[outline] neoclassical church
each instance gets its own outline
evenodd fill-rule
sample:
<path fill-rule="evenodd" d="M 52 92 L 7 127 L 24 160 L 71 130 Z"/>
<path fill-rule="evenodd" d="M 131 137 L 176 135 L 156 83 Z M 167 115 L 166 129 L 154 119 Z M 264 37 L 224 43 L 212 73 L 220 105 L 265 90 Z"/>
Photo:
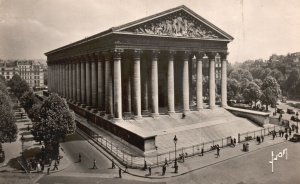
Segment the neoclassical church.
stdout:
<path fill-rule="evenodd" d="M 192 110 L 200 111 L 204 108 L 214 109 L 216 105 L 216 76 L 220 78 L 221 84 L 221 107 L 227 107 L 227 83 L 226 70 L 228 49 L 227 45 L 234 38 L 185 6 L 180 6 L 175 8 L 116 27 L 111 28 L 105 31 L 51 51 L 46 53 L 49 74 L 49 92 L 57 93 L 68 100 L 72 107 L 84 109 L 87 113 L 91 113 L 98 117 L 100 126 L 143 150 L 148 150 L 145 145 L 125 136 L 132 133 L 119 123 L 114 123 L 122 120 L 127 116 L 131 116 L 136 120 L 143 119 L 144 115 L 157 118 L 162 114 L 171 115 L 175 113 L 187 113 Z M 209 97 L 208 106 L 204 106 L 203 99 L 203 73 L 208 73 L 209 83 Z M 191 102 L 195 98 L 195 108 L 191 108 Z"/>

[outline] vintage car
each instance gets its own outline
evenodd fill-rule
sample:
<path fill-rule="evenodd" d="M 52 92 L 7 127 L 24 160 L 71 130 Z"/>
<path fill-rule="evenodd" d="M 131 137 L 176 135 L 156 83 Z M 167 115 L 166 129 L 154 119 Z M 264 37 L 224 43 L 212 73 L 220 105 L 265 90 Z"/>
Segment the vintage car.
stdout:
<path fill-rule="evenodd" d="M 287 113 L 290 114 L 295 114 L 295 111 L 292 109 L 287 109 Z"/>
<path fill-rule="evenodd" d="M 288 139 L 292 142 L 300 142 L 300 134 L 299 133 L 295 133 L 292 138 Z"/>
<path fill-rule="evenodd" d="M 286 113 L 282 110 L 284 109 L 277 108 L 277 113 L 283 114 Z"/>

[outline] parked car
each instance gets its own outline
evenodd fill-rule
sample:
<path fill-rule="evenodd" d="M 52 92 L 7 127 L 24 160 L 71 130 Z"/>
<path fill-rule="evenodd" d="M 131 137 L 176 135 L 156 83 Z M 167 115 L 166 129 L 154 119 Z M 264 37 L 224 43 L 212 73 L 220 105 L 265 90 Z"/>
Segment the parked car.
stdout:
<path fill-rule="evenodd" d="M 299 133 L 295 133 L 292 138 L 288 139 L 292 142 L 300 142 L 300 134 Z"/>
<path fill-rule="evenodd" d="M 277 113 L 283 114 L 286 113 L 282 110 L 284 109 L 277 108 Z"/>
<path fill-rule="evenodd" d="M 291 120 L 294 121 L 295 121 L 299 120 L 297 117 L 293 115 L 292 117 L 291 115 Z"/>
<path fill-rule="evenodd" d="M 295 114 L 295 111 L 292 109 L 287 109 L 287 113 L 290 114 Z"/>

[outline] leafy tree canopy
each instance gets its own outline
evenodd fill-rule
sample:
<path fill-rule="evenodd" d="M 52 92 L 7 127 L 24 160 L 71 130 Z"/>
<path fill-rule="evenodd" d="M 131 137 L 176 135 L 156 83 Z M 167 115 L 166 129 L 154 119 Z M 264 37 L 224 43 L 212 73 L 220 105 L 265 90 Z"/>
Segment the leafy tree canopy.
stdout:
<path fill-rule="evenodd" d="M 29 91 L 29 86 L 27 82 L 25 80 L 21 79 L 21 78 L 18 74 L 14 75 L 10 81 L 8 81 L 8 85 L 11 89 L 14 94 L 19 98 L 27 91 Z"/>
<path fill-rule="evenodd" d="M 1 143 L 8 142 L 12 142 L 16 140 L 18 130 L 16 125 L 15 122 L 14 114 L 12 108 L 12 104 L 9 97 L 4 93 L 1 90 L 0 93 L 0 141 Z"/>
<path fill-rule="evenodd" d="M 265 79 L 261 88 L 262 92 L 261 99 L 262 103 L 266 105 L 266 109 L 268 110 L 268 105 L 275 104 L 277 104 L 276 103 L 281 92 L 279 85 L 276 80 L 276 79 L 270 76 Z"/>
<path fill-rule="evenodd" d="M 236 68 L 238 69 L 235 69 L 230 73 L 229 78 L 234 79 L 236 79 L 238 81 L 242 81 L 242 79 L 247 79 L 248 81 L 252 81 L 253 79 L 252 75 L 248 70 L 240 68 Z"/>
<path fill-rule="evenodd" d="M 21 104 L 26 110 L 30 110 L 35 103 L 37 103 L 37 100 L 33 92 L 31 91 L 26 91 L 22 96 L 20 99 Z"/>

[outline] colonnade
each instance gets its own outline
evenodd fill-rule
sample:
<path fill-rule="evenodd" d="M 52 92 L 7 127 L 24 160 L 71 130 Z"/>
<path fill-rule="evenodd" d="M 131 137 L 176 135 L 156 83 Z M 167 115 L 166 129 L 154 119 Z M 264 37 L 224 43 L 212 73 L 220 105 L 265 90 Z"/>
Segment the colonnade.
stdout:
<path fill-rule="evenodd" d="M 150 100 L 151 112 L 153 116 L 159 116 L 158 65 L 158 57 L 161 52 L 157 51 L 148 51 L 134 50 L 127 52 L 120 50 L 95 53 L 54 61 L 48 61 L 49 81 L 49 91 L 54 92 L 74 103 L 103 112 L 116 119 L 121 119 L 124 112 L 133 112 L 136 118 L 141 118 L 142 112 L 142 99 L 144 105 L 148 106 L 148 100 Z M 167 63 L 167 105 L 169 114 L 175 113 L 175 100 L 174 75 L 180 75 L 174 72 L 174 56 L 180 52 L 182 65 L 182 73 L 180 74 L 182 82 L 182 102 L 183 112 L 190 112 L 189 61 L 190 55 L 196 55 L 197 62 L 196 79 L 196 98 L 197 110 L 203 109 L 203 89 L 202 64 L 205 60 L 209 62 L 209 108 L 215 108 L 215 65 L 216 61 L 222 60 L 221 79 L 221 106 L 227 107 L 227 67 L 226 53 L 211 52 L 207 53 L 194 53 L 186 51 L 184 52 L 167 51 L 168 58 Z M 147 83 L 141 84 L 141 55 L 146 52 L 150 55 L 149 67 L 148 69 L 150 75 L 149 86 L 151 87 L 149 91 L 150 97 L 148 98 Z M 129 76 L 127 80 L 122 80 L 122 71 Z M 125 88 L 126 99 L 122 99 L 122 88 Z"/>

